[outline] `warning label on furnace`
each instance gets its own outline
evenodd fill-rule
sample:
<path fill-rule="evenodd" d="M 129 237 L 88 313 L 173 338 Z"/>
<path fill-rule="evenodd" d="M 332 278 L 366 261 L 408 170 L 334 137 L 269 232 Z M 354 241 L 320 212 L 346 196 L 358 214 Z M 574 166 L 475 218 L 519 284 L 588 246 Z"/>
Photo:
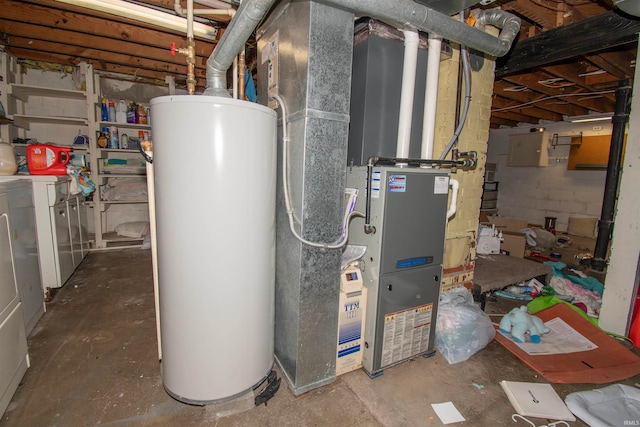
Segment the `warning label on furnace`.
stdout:
<path fill-rule="evenodd" d="M 433 310 L 433 303 L 424 305 L 398 312 L 385 314 L 381 367 L 396 363 L 426 351 L 428 347 Z"/>

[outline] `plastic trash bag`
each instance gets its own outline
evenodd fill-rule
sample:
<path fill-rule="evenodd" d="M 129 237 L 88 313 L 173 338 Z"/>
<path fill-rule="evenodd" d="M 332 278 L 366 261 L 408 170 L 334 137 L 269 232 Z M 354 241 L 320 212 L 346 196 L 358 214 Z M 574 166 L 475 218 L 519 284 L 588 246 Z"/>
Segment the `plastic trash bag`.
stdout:
<path fill-rule="evenodd" d="M 549 249 L 554 247 L 557 243 L 556 236 L 552 233 L 546 230 L 538 228 L 531 229 L 531 228 L 520 229 L 520 232 L 525 234 L 527 242 L 527 245 L 542 249 Z"/>
<path fill-rule="evenodd" d="M 490 317 L 479 308 L 474 302 L 471 293 L 461 288 L 444 292 L 440 297 L 436 327 L 435 346 L 450 364 L 458 363 L 466 360 L 485 347 L 494 339 L 496 333 Z"/>
<path fill-rule="evenodd" d="M 602 427 L 632 425 L 638 425 L 640 422 L 640 392 L 637 388 L 621 384 L 614 384 L 603 388 L 572 393 L 566 396 L 565 402 L 570 411 L 591 427 Z"/>

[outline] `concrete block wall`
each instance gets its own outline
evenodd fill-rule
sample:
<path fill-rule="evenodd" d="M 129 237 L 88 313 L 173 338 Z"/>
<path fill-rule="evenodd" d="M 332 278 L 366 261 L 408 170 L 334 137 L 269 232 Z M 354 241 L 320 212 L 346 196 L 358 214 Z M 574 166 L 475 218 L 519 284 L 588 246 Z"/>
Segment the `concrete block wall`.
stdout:
<path fill-rule="evenodd" d="M 479 212 L 481 201 L 489 133 L 490 108 L 492 100 L 495 64 L 493 60 L 485 58 L 481 70 L 472 72 L 471 91 L 471 102 L 465 126 L 460 135 L 458 142 L 458 151 L 476 151 L 478 155 L 478 165 L 474 170 L 466 171 L 459 170 L 450 177 L 460 182 L 456 214 L 452 217 L 447 226 L 443 275 L 440 290 L 445 291 L 451 288 L 463 286 L 470 287 L 473 274 L 476 235 L 479 223 Z M 454 53 L 452 58 L 441 63 L 437 112 L 434 157 L 437 158 L 449 141 L 455 129 L 455 117 L 460 51 L 458 46 L 454 45 Z"/>
<path fill-rule="evenodd" d="M 497 164 L 496 179 L 498 183 L 498 212 L 500 216 L 522 218 L 533 224 L 544 224 L 545 217 L 556 217 L 556 230 L 567 231 L 569 217 L 600 217 L 603 198 L 606 170 L 567 170 L 567 163 L 569 152 L 569 145 L 559 145 L 554 148 L 549 140 L 547 148 L 549 156 L 549 164 L 545 167 L 511 167 L 506 165 L 509 137 L 514 134 L 527 132 L 531 125 L 510 129 L 491 129 L 490 134 L 488 152 L 488 161 Z M 586 136 L 611 134 L 611 125 L 601 121 L 597 125 L 560 122 L 545 124 L 546 132 L 550 138 L 556 133 L 567 138 L 559 138 L 559 143 L 566 144 L 570 141 L 569 136 L 575 136 L 581 133 Z"/>

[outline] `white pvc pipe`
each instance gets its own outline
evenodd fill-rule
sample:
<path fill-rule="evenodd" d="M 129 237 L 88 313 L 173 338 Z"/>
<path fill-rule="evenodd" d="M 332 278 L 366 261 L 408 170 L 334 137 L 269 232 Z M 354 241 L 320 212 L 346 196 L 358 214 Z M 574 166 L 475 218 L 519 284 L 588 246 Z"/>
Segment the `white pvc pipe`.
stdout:
<path fill-rule="evenodd" d="M 396 157 L 401 158 L 408 158 L 409 154 L 412 118 L 417 61 L 419 36 L 417 30 L 403 30 L 405 42 L 401 95 L 399 118 L 397 144 Z"/>
<path fill-rule="evenodd" d="M 187 0 L 187 35 L 188 39 L 193 39 L 193 27 L 194 13 L 194 9 L 193 0 Z"/>
<path fill-rule="evenodd" d="M 162 352 L 160 312 L 158 273 L 156 233 L 155 197 L 154 174 L 154 166 L 152 163 L 146 162 L 146 167 L 148 194 L 148 202 L 150 225 L 151 251 L 152 257 L 153 286 L 154 292 L 154 299 L 156 319 L 157 344 L 158 348 L 158 359 L 162 361 Z M 154 153 L 150 151 L 145 151 L 147 155 L 152 158 Z"/>
<path fill-rule="evenodd" d="M 236 10 L 231 8 L 227 4 L 220 2 L 215 2 L 211 5 L 213 8 L 213 4 L 218 4 L 222 5 L 217 8 L 213 9 L 194 9 L 193 4 L 195 0 L 187 0 L 187 11 L 184 10 L 181 5 L 181 0 L 175 0 L 174 5 L 174 10 L 176 14 L 182 17 L 187 17 L 188 23 L 190 22 L 193 29 L 193 16 L 198 15 L 198 16 L 205 15 L 214 15 L 227 16 L 234 17 Z M 191 13 L 191 18 L 189 18 L 189 13 Z M 196 1 L 197 3 L 201 3 L 200 1 Z"/>
<path fill-rule="evenodd" d="M 457 199 L 459 187 L 459 181 L 449 178 L 449 184 L 452 189 L 451 199 L 450 206 L 447 212 L 447 221 L 456 213 L 457 209 Z"/>
<path fill-rule="evenodd" d="M 226 2 L 218 0 L 194 0 L 196 4 L 197 3 L 206 6 L 214 8 L 221 9 L 230 8 L 230 2 Z"/>
<path fill-rule="evenodd" d="M 433 34 L 429 34 L 428 45 L 428 57 L 425 92 L 425 101 L 423 119 L 423 127 L 421 151 L 421 159 L 429 159 L 433 158 L 433 153 L 435 133 L 435 126 L 437 102 L 439 75 L 442 37 Z"/>

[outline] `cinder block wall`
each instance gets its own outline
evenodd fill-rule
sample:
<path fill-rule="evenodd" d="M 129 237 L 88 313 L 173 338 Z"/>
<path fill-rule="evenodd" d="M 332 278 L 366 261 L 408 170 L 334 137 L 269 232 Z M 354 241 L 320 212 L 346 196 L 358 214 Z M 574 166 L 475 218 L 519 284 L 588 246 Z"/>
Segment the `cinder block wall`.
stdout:
<path fill-rule="evenodd" d="M 447 227 L 444 262 L 444 268 L 441 286 L 442 291 L 461 286 L 470 288 L 473 275 L 476 236 L 479 223 L 479 216 L 489 134 L 489 123 L 493 89 L 495 64 L 493 58 L 485 58 L 482 69 L 472 72 L 471 89 L 471 102 L 465 126 L 458 140 L 458 151 L 476 151 L 478 155 L 478 164 L 475 170 L 467 171 L 459 170 L 450 177 L 460 182 L 456 214 L 450 220 Z M 454 53 L 452 58 L 441 63 L 435 137 L 434 158 L 438 158 L 449 141 L 455 129 L 455 120 L 456 100 L 460 54 L 459 46 L 454 45 Z M 464 85 L 462 94 L 464 97 Z"/>

